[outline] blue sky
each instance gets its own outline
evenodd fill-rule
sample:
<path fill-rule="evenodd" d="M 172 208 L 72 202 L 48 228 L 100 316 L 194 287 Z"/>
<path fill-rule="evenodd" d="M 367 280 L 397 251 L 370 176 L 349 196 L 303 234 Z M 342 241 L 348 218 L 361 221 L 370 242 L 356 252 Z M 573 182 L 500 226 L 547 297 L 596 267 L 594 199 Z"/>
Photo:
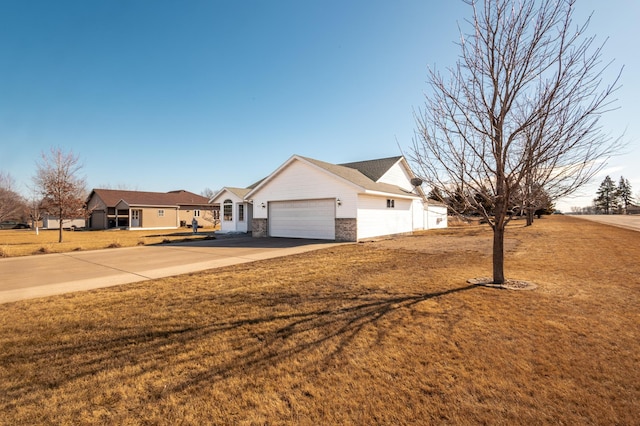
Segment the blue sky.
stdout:
<path fill-rule="evenodd" d="M 246 186 L 271 173 L 294 153 L 336 163 L 394 156 L 410 147 L 415 125 L 412 112 L 424 104 L 428 65 L 442 69 L 456 62 L 458 26 L 470 12 L 461 0 L 257 1 L 98 0 L 18 1 L 0 0 L 0 170 L 13 176 L 17 189 L 26 195 L 40 155 L 55 146 L 79 155 L 89 187 L 119 187 L 149 191 L 189 190 L 196 193 L 225 186 Z M 639 139 L 640 60 L 635 44 L 640 38 L 640 4 L 635 0 L 578 0 L 579 18 L 595 13 L 590 30 L 602 40 L 609 36 L 603 55 L 618 69 L 625 64 L 618 106 L 602 123 L 612 135 L 624 133 L 629 144 L 625 154 L 611 159 L 606 170 L 616 182 L 621 174 L 631 181 L 634 193 L 640 193 L 640 159 Z M 560 201 L 560 208 L 590 204 L 596 189 L 584 188 L 585 197 Z M 595 178 L 595 188 L 605 176 Z"/>

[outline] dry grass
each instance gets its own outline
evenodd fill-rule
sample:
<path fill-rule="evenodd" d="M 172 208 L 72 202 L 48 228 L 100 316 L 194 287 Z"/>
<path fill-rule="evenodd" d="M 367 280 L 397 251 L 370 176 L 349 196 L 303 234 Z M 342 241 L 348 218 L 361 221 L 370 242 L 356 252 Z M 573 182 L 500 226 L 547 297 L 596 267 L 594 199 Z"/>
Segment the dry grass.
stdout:
<path fill-rule="evenodd" d="M 63 242 L 58 244 L 59 230 L 40 230 L 38 235 L 32 230 L 0 230 L 0 257 L 11 257 L 50 253 L 58 253 L 74 251 L 124 247 L 129 247 L 139 245 L 146 245 L 193 239 L 211 238 L 214 229 L 207 229 L 200 231 L 194 235 L 189 229 L 179 229 L 177 230 L 143 230 L 139 231 L 119 230 L 97 231 L 63 231 Z"/>
<path fill-rule="evenodd" d="M 488 274 L 490 232 L 483 227 L 434 231 L 421 236 L 345 246 L 190 275 L 0 306 L 0 424 L 9 424 L 537 424 L 636 424 L 640 415 L 640 286 L 639 281 L 640 233 L 563 216 L 538 220 L 532 228 L 509 228 L 508 277 L 532 280 L 540 286 L 534 291 L 508 291 L 468 285 L 465 279 Z"/>

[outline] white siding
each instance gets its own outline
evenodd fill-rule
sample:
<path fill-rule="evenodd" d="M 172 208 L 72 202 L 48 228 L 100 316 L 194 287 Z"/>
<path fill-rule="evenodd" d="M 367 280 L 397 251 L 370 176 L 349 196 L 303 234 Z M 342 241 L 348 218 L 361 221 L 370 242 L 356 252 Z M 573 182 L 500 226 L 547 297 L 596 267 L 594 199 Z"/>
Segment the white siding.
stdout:
<path fill-rule="evenodd" d="M 413 200 L 412 212 L 413 218 L 413 222 L 412 224 L 413 230 L 421 230 L 425 229 L 425 206 L 422 200 Z"/>
<path fill-rule="evenodd" d="M 215 200 L 220 203 L 220 233 L 243 232 L 248 232 L 249 228 L 250 218 L 249 206 L 239 197 L 226 189 L 215 197 Z M 228 199 L 232 201 L 232 221 L 224 220 L 224 201 Z M 238 221 L 238 204 L 244 204 L 244 221 Z"/>
<path fill-rule="evenodd" d="M 426 229 L 430 226 L 443 227 L 442 217 L 436 225 L 437 218 L 426 211 L 422 200 L 397 197 L 391 195 L 363 194 L 358 192 L 363 189 L 325 170 L 298 158 L 293 158 L 270 176 L 264 185 L 249 194 L 254 208 L 253 215 L 254 219 L 268 219 L 268 234 L 272 236 L 281 236 L 311 238 L 335 238 L 335 218 L 356 219 L 357 226 L 356 239 L 363 239 L 395 234 L 410 233 L 415 230 Z M 410 191 L 414 189 L 410 181 L 412 176 L 404 161 L 398 161 L 379 181 Z M 387 199 L 393 199 L 394 203 L 393 207 L 387 207 Z M 311 205 L 318 200 L 322 201 L 323 207 Z M 334 216 L 321 213 L 325 209 Z M 218 201 L 222 204 L 225 197 L 219 197 Z M 444 226 L 446 226 L 446 210 Z M 434 223 L 430 225 L 431 218 Z"/>
<path fill-rule="evenodd" d="M 390 184 L 399 187 L 408 191 L 413 191 L 414 187 L 411 183 L 411 177 L 407 169 L 401 164 L 404 164 L 400 161 L 390 168 L 377 182 Z"/>
<path fill-rule="evenodd" d="M 362 195 L 359 197 L 358 210 L 357 239 L 361 239 L 379 236 L 403 233 L 408 233 L 413 231 L 413 223 L 412 200 L 394 198 L 394 208 L 387 208 L 387 199 L 391 197 L 381 197 Z"/>
<path fill-rule="evenodd" d="M 301 161 L 294 161 L 272 178 L 264 186 L 251 195 L 254 206 L 254 218 L 267 218 L 268 209 L 261 207 L 264 202 L 265 207 L 269 202 L 276 201 L 323 199 L 332 199 L 336 204 L 336 218 L 356 218 L 357 191 L 355 187 L 324 171 Z M 340 205 L 337 205 L 337 199 L 340 199 Z"/>
<path fill-rule="evenodd" d="M 424 221 L 427 229 L 441 228 L 445 228 L 448 226 L 447 215 L 447 206 L 431 205 L 425 207 L 424 214 Z"/>

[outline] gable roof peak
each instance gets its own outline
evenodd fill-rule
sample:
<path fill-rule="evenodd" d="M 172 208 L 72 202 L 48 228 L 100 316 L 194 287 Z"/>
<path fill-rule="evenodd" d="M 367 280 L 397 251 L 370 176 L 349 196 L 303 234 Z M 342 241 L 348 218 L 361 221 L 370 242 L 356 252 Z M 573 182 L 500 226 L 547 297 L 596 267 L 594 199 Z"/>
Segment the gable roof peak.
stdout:
<path fill-rule="evenodd" d="M 256 193 L 273 178 L 292 163 L 298 161 L 312 165 L 366 191 L 394 194 L 406 196 L 421 196 L 415 194 L 411 191 L 404 189 L 394 184 L 379 182 L 379 179 L 400 161 L 405 161 L 403 156 L 388 157 L 381 159 L 364 161 L 352 163 L 338 164 L 330 163 L 295 154 L 267 177 L 260 181 L 245 195 L 245 199 L 250 198 Z"/>

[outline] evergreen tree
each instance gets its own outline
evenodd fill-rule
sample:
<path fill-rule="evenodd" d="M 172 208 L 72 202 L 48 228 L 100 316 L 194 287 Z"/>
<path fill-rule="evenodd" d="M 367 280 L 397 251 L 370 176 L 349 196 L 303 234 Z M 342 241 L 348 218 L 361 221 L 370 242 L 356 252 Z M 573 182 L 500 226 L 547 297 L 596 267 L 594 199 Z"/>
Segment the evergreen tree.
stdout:
<path fill-rule="evenodd" d="M 633 199 L 631 186 L 628 180 L 621 176 L 618 185 L 616 194 L 620 205 L 620 208 L 623 214 L 626 214 L 628 206 L 633 203 Z"/>
<path fill-rule="evenodd" d="M 444 202 L 444 198 L 439 188 L 435 187 L 429 192 L 429 193 L 427 197 L 429 200 L 434 200 L 440 202 Z"/>
<path fill-rule="evenodd" d="M 609 175 L 604 180 L 597 191 L 597 196 L 594 200 L 595 206 L 598 212 L 606 214 L 611 214 L 617 205 L 617 189 Z"/>

